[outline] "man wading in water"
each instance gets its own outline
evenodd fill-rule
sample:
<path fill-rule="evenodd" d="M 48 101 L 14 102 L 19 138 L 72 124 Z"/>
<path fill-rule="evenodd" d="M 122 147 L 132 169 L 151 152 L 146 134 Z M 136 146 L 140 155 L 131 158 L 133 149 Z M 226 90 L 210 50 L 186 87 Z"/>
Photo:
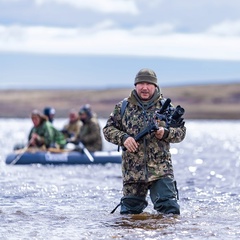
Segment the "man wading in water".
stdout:
<path fill-rule="evenodd" d="M 146 197 L 149 189 L 150 193 L 150 197 L 155 209 L 159 212 L 167 214 L 180 214 L 180 208 L 177 201 L 178 197 L 177 185 L 174 176 L 170 151 L 170 143 L 179 143 L 185 138 L 186 128 L 184 125 L 183 118 L 180 118 L 178 123 L 173 126 L 168 126 L 166 121 L 158 121 L 157 129 L 151 133 L 147 134 L 137 142 L 134 138 L 137 134 L 148 127 L 155 117 L 155 112 L 160 109 L 164 103 L 157 81 L 156 73 L 150 69 L 142 69 L 137 73 L 134 84 L 135 88 L 128 97 L 126 107 L 123 114 L 121 112 L 122 106 L 125 101 L 122 101 L 117 104 L 108 119 L 103 131 L 105 139 L 110 142 L 119 145 L 126 149 L 122 154 L 123 196 L 119 205 L 121 205 L 120 214 L 139 214 L 146 208 L 147 204 Z"/>

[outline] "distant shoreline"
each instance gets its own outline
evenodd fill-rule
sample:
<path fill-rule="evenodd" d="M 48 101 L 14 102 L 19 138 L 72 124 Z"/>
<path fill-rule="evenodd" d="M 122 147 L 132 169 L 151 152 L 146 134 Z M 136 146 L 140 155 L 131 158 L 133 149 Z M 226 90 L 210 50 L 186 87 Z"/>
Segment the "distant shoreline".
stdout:
<path fill-rule="evenodd" d="M 56 110 L 56 118 L 67 118 L 69 110 L 73 108 L 79 110 L 82 105 L 89 103 L 100 118 L 107 118 L 117 102 L 130 95 L 132 88 L 109 88 L 107 89 L 99 89 L 95 90 L 85 89 L 27 89 L 21 90 L 17 89 L 13 90 L 0 90 L 0 118 L 26 118 L 30 116 L 30 112 L 34 109 L 42 110 L 46 106 L 53 106 Z M 168 87 L 162 87 L 161 90 L 164 96 L 171 99 L 174 105 L 180 105 L 185 108 L 186 113 L 184 118 L 193 119 L 240 119 L 240 113 L 239 109 L 240 101 L 240 83 L 231 83 L 233 84 L 190 85 Z"/>
<path fill-rule="evenodd" d="M 82 91 L 107 91 L 119 89 L 131 89 L 131 87 L 127 86 L 118 86 L 112 87 L 114 86 L 106 87 L 95 87 L 97 88 L 91 87 L 85 87 L 75 86 L 77 87 L 68 86 L 56 87 L 54 84 L 51 88 L 51 86 L 45 87 L 26 87 L 22 88 L 21 86 L 8 87 L 4 87 L 0 86 L 0 92 L 5 91 L 66 91 L 64 90 L 69 91 L 75 90 Z M 175 84 L 175 83 L 168 85 L 167 84 L 159 86 L 163 89 L 173 88 L 192 87 L 211 86 L 236 85 L 240 84 L 240 80 L 238 79 L 227 79 L 229 80 L 220 81 L 216 83 L 212 83 L 210 84 L 209 85 L 208 80 L 205 80 L 200 83 L 198 82 L 189 84 L 188 82 L 179 84 Z"/>

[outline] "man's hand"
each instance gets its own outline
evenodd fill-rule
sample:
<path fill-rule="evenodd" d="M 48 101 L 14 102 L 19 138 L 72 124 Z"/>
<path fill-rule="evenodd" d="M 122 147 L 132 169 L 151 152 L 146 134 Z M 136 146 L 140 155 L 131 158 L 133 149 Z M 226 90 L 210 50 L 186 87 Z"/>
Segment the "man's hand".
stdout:
<path fill-rule="evenodd" d="M 137 149 L 139 145 L 139 143 L 137 143 L 133 137 L 129 137 L 123 142 L 125 143 L 123 143 L 126 148 L 129 152 L 136 152 Z"/>
<path fill-rule="evenodd" d="M 161 139 L 162 139 L 164 135 L 164 131 L 165 131 L 163 127 L 159 127 L 159 128 L 156 132 L 155 130 L 155 134 L 156 138 Z"/>

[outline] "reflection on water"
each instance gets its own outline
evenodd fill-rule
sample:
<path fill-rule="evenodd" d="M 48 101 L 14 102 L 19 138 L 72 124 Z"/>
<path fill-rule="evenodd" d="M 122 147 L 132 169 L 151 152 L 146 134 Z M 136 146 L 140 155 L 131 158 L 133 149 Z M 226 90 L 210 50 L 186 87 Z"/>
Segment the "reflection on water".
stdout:
<path fill-rule="evenodd" d="M 240 239 L 240 224 L 239 220 L 240 208 L 240 132 L 239 121 L 187 121 L 187 136 L 184 142 L 172 145 L 172 152 L 175 175 L 179 188 L 181 212 L 180 216 L 162 215 L 153 210 L 152 202 L 147 198 L 149 204 L 144 213 L 137 215 L 120 215 L 118 208 L 114 214 L 110 214 L 111 210 L 118 204 L 122 195 L 121 166 L 117 164 L 98 165 L 94 166 L 69 165 L 49 166 L 35 165 L 17 166 L 5 165 L 5 157 L 11 150 L 15 143 L 24 142 L 31 125 L 29 119 L 0 119 L 0 144 L 1 148 L 0 159 L 1 174 L 0 179 L 0 219 L 1 223 L 0 234 L 0 239 L 152 239 Z M 105 142 L 105 149 L 116 149 L 116 147 Z M 55 124 L 60 128 L 65 120 L 57 120 Z"/>
<path fill-rule="evenodd" d="M 170 215 L 170 216 L 159 214 L 151 214 L 146 212 L 141 214 L 135 215 L 124 215 L 115 219 L 111 219 L 111 222 L 109 222 L 109 226 L 116 227 L 116 228 L 133 229 L 137 229 L 139 228 L 143 230 L 147 230 L 162 231 L 171 226 L 173 226 L 179 222 L 180 221 L 179 216 Z"/>

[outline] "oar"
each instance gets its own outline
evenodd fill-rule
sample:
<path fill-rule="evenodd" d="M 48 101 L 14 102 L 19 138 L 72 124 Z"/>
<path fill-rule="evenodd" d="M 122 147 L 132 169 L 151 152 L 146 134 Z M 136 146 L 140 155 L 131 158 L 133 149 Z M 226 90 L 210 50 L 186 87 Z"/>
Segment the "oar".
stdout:
<path fill-rule="evenodd" d="M 10 164 L 11 165 L 15 165 L 23 155 L 28 149 L 31 143 L 30 141 L 22 150 L 23 151 L 19 154 L 17 156 Z"/>
<path fill-rule="evenodd" d="M 83 149 L 83 151 L 91 162 L 94 162 L 94 159 L 88 150 L 84 145 L 82 142 L 78 142 L 80 143 L 78 144 L 81 149 Z"/>

